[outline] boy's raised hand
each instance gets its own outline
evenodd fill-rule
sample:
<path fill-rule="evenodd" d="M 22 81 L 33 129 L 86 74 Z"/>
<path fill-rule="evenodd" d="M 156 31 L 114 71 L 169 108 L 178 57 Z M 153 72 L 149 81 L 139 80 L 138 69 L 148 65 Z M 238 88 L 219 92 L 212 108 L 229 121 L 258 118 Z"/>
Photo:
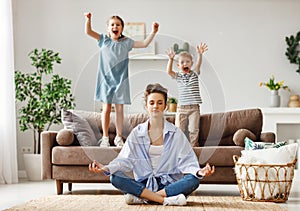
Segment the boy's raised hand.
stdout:
<path fill-rule="evenodd" d="M 201 41 L 200 45 L 198 45 L 196 46 L 197 50 L 198 55 L 199 54 L 202 54 L 206 51 L 208 50 L 208 45 L 207 47 L 206 43 L 202 43 Z"/>
<path fill-rule="evenodd" d="M 167 52 L 166 52 L 169 58 L 170 59 L 174 59 L 174 58 L 176 54 L 172 49 L 173 48 L 169 48 Z"/>
<path fill-rule="evenodd" d="M 155 21 L 152 25 L 152 31 L 153 33 L 157 33 L 158 32 L 159 24 L 156 22 Z"/>

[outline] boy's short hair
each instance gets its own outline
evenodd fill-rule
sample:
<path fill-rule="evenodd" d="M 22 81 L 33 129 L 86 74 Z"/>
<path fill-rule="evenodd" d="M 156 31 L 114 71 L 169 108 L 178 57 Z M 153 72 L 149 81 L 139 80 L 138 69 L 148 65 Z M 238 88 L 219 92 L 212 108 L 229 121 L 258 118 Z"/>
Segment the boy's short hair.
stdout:
<path fill-rule="evenodd" d="M 193 57 L 192 56 L 189 52 L 185 51 L 183 51 L 179 53 L 178 61 L 181 57 L 187 57 L 191 59 L 193 62 Z"/>

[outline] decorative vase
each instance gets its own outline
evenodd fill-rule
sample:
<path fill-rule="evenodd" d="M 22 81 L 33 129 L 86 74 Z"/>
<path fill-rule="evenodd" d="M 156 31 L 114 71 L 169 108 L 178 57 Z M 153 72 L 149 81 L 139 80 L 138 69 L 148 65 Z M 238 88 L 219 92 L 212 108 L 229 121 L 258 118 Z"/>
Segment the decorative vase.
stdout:
<path fill-rule="evenodd" d="M 280 107 L 280 96 L 278 94 L 278 90 L 271 90 L 270 106 L 273 107 Z"/>
<path fill-rule="evenodd" d="M 299 95 L 291 95 L 288 103 L 288 107 L 300 107 L 300 99 Z"/>

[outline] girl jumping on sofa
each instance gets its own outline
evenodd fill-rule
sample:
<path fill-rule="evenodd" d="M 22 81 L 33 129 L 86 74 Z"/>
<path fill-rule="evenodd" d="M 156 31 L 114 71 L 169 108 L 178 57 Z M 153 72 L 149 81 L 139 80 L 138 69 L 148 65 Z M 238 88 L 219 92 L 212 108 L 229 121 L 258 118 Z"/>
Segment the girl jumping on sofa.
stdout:
<path fill-rule="evenodd" d="M 164 118 L 164 114 L 167 104 L 167 90 L 159 84 L 150 84 L 146 87 L 145 94 L 145 104 L 150 118 L 145 122 L 135 127 L 128 137 L 118 157 L 105 166 L 95 160 L 89 166 L 89 170 L 96 173 L 100 173 L 111 174 L 111 183 L 125 194 L 125 200 L 127 204 L 141 204 L 151 202 L 155 202 L 165 205 L 186 205 L 186 197 L 198 188 L 201 178 L 214 174 L 215 168 L 207 163 L 204 168 L 200 168 L 197 158 L 188 140 L 182 131 Z M 133 171 L 134 179 L 129 177 L 124 173 Z"/>
<path fill-rule="evenodd" d="M 123 108 L 123 104 L 131 104 L 128 71 L 128 52 L 134 48 L 145 48 L 150 44 L 158 30 L 159 24 L 154 22 L 152 26 L 152 31 L 146 39 L 142 41 L 135 41 L 127 37 L 122 34 L 124 27 L 124 21 L 118 16 L 111 16 L 107 22 L 107 35 L 98 33 L 93 30 L 91 26 L 91 13 L 85 13 L 86 18 L 85 29 L 86 34 L 97 40 L 100 48 L 100 55 L 96 88 L 95 100 L 103 103 L 102 119 L 103 135 L 100 141 L 100 146 L 110 147 L 109 146 L 108 130 L 110 122 L 110 116 L 112 104 L 115 104 L 116 114 L 116 130 L 117 134 L 114 143 L 117 146 L 122 147 L 124 143 L 122 139 L 122 131 L 124 115 Z"/>

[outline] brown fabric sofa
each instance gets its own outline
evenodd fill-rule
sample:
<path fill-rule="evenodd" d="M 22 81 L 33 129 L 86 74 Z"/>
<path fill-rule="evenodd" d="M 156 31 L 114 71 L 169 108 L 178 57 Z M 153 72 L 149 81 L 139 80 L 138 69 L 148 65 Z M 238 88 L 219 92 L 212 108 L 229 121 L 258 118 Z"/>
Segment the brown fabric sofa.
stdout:
<path fill-rule="evenodd" d="M 234 164 L 232 157 L 236 155 L 240 156 L 240 152 L 244 149 L 244 139 L 246 136 L 256 141 L 275 142 L 275 134 L 271 133 L 262 133 L 262 114 L 260 109 L 246 109 L 248 110 L 228 111 L 230 112 L 205 114 L 201 115 L 200 126 L 199 147 L 193 148 L 199 159 L 199 164 L 202 166 L 208 162 L 216 167 L 216 172 L 212 176 L 204 178 L 200 183 L 221 184 L 237 184 L 233 168 Z M 79 146 L 76 136 L 73 135 L 72 130 L 64 129 L 60 131 L 46 131 L 42 133 L 42 171 L 43 179 L 55 179 L 57 187 L 57 194 L 63 194 L 63 183 L 68 183 L 70 192 L 72 189 L 72 183 L 92 183 L 109 182 L 109 176 L 96 174 L 88 171 L 88 165 L 92 160 L 96 160 L 104 164 L 107 164 L 116 157 L 121 149 L 114 146 L 107 148 L 101 148 L 97 146 Z M 127 116 L 124 122 L 124 139 L 136 125 L 143 122 L 148 118 L 146 114 L 137 114 L 125 115 Z M 76 111 L 76 114 L 90 123 L 93 122 L 98 125 L 98 130 L 102 131 L 101 120 L 101 114 L 96 112 Z M 109 129 L 109 133 L 111 145 L 113 145 L 113 139 L 116 133 L 113 117 Z M 174 123 L 174 116 L 168 116 L 167 120 Z"/>

